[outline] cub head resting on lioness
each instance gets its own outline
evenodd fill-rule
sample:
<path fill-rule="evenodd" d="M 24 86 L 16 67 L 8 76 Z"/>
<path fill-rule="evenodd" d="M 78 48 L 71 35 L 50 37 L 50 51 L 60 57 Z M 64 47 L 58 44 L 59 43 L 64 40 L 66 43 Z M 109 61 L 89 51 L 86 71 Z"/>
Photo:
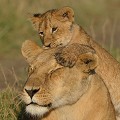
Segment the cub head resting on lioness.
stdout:
<path fill-rule="evenodd" d="M 36 116 L 40 116 L 40 120 L 115 120 L 114 108 L 111 102 L 111 100 L 107 89 L 102 81 L 102 79 L 95 73 L 95 69 L 97 66 L 97 56 L 92 48 L 91 51 L 89 47 L 85 46 L 82 48 L 83 44 L 81 47 L 82 53 L 79 57 L 77 61 L 75 66 L 71 68 L 62 66 L 57 63 L 54 57 L 54 55 L 57 49 L 55 48 L 52 49 L 44 50 L 37 45 L 33 42 L 29 40 L 28 40 L 23 43 L 22 48 L 22 53 L 23 55 L 26 59 L 30 66 L 28 77 L 22 93 L 22 98 L 26 104 L 26 112 Z M 85 49 L 89 49 L 89 51 L 85 51 L 87 50 Z"/>
<path fill-rule="evenodd" d="M 119 62 L 114 59 L 107 51 L 98 44 L 84 31 L 82 27 L 76 24 L 74 20 L 74 11 L 69 7 L 62 7 L 64 8 L 50 10 L 42 14 L 34 14 L 30 19 L 32 22 L 35 28 L 38 32 L 42 41 L 44 48 L 48 48 L 59 47 L 64 46 L 56 52 L 55 56 L 58 63 L 61 65 L 68 67 L 73 67 L 75 64 L 77 60 L 77 59 L 81 52 L 79 45 L 80 44 L 88 45 L 90 47 L 94 48 L 99 58 L 99 64 L 96 70 L 97 74 L 99 74 L 103 79 L 110 93 L 110 95 L 116 111 L 116 115 L 118 118 L 120 120 L 120 66 Z"/>
<path fill-rule="evenodd" d="M 58 47 L 62 47 L 68 45 L 66 49 L 66 47 L 57 51 L 56 54 L 56 59 L 58 63 L 64 66 L 72 67 L 75 63 L 77 60 L 77 59 L 79 52 L 79 47 L 78 43 L 85 40 L 83 39 L 87 38 L 87 42 L 89 38 L 89 37 L 84 31 L 81 27 L 77 26 L 74 22 L 74 11 L 69 7 L 64 7 L 60 9 L 56 9 L 50 10 L 42 14 L 38 13 L 39 14 L 34 14 L 30 19 L 32 22 L 35 29 L 38 33 L 43 44 L 43 48 L 47 49 L 49 48 Z M 75 30 L 77 30 L 75 29 L 81 30 L 81 38 L 79 42 L 79 37 L 76 39 L 74 39 L 74 36 L 77 34 Z M 83 34 L 84 32 L 85 34 L 85 35 Z M 86 40 L 85 42 L 87 43 Z M 76 43 L 78 44 L 75 44 Z"/>

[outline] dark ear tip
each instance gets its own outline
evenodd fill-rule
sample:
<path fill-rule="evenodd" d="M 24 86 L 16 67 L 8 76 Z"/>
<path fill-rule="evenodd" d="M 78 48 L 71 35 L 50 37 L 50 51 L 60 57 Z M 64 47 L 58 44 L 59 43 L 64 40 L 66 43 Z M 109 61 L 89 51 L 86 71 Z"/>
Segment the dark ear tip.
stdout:
<path fill-rule="evenodd" d="M 90 59 L 88 59 L 83 63 L 88 64 L 93 61 Z"/>
<path fill-rule="evenodd" d="M 40 13 L 37 13 L 33 14 L 33 17 L 40 17 L 42 15 Z"/>

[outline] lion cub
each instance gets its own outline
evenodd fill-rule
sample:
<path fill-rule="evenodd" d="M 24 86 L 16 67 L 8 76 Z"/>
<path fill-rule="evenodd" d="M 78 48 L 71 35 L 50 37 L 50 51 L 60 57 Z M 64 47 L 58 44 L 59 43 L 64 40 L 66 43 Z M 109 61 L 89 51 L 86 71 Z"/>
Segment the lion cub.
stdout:
<path fill-rule="evenodd" d="M 89 50 L 86 54 L 86 51 L 87 47 L 82 49 L 83 54 L 79 55 L 78 59 L 76 63 L 72 68 L 66 67 L 64 67 L 58 64 L 55 59 L 54 54 L 55 53 L 57 49 L 56 48 L 52 49 L 44 50 L 37 45 L 33 42 L 29 40 L 28 40 L 23 43 L 22 48 L 22 53 L 31 67 L 31 70 L 29 71 L 28 78 L 26 82 L 23 90 L 22 97 L 23 100 L 26 104 L 26 112 L 32 115 L 39 116 L 40 116 L 40 120 L 116 120 L 115 118 L 114 107 L 113 107 L 109 93 L 105 85 L 102 80 L 95 72 L 95 70 L 97 66 L 97 62 L 98 58 L 96 54 L 90 53 Z"/>
<path fill-rule="evenodd" d="M 98 54 L 99 60 L 98 66 L 96 70 L 96 71 L 103 79 L 110 93 L 110 95 L 116 111 L 116 115 L 119 119 L 120 120 L 120 64 L 103 48 L 94 41 L 79 25 L 75 24 L 74 17 L 74 11 L 69 7 L 62 7 L 64 8 L 50 10 L 42 14 L 34 14 L 31 18 L 32 24 L 33 22 L 34 27 L 37 31 L 43 44 L 44 48 L 52 48 L 56 47 L 59 48 L 55 55 L 57 62 L 61 65 L 68 67 L 73 67 L 75 64 L 78 58 L 78 57 L 81 53 L 81 45 L 79 44 L 88 45 L 91 49 L 91 47 L 95 49 L 97 56 Z"/>

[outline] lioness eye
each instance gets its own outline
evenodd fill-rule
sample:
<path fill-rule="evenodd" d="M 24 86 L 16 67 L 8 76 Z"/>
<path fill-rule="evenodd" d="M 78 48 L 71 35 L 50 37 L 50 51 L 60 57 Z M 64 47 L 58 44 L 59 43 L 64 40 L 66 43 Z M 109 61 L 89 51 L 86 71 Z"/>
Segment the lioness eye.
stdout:
<path fill-rule="evenodd" d="M 56 31 L 57 31 L 57 27 L 53 27 L 52 29 L 52 33 Z"/>
<path fill-rule="evenodd" d="M 45 34 L 43 32 L 39 32 L 39 35 L 42 36 Z"/>
<path fill-rule="evenodd" d="M 30 66 L 28 68 L 28 73 L 32 73 L 34 70 L 34 68 Z"/>

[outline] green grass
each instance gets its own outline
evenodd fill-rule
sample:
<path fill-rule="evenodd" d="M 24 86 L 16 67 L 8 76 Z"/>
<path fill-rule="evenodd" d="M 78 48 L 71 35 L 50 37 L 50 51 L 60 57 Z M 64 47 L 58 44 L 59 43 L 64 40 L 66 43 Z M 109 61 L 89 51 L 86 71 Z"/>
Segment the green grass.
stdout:
<path fill-rule="evenodd" d="M 19 98 L 19 92 L 14 88 L 7 87 L 7 88 L 0 92 L 0 120 L 17 120 L 18 114 L 19 112 L 20 114 L 20 108 L 21 108 L 20 104 L 21 106 Z"/>
<path fill-rule="evenodd" d="M 58 8 L 65 6 L 69 6 L 73 8 L 75 12 L 75 18 L 76 22 L 82 26 L 91 36 L 103 46 L 119 61 L 120 61 L 120 43 L 119 39 L 120 27 L 120 9 L 119 4 L 120 6 L 120 0 L 99 0 L 101 1 L 95 0 L 59 0 L 23 0 L 18 1 L 14 0 L 10 1 L 11 0 L 1 0 L 0 3 L 0 84 L 0 89 L 2 89 L 0 93 L 0 120 L 17 120 L 18 118 L 22 120 L 24 117 L 22 119 L 22 111 L 21 113 L 22 104 L 19 104 L 20 100 L 18 96 L 19 92 L 23 85 L 23 84 L 26 80 L 26 74 L 27 74 L 25 69 L 27 65 L 24 59 L 21 54 L 20 50 L 22 42 L 26 40 L 27 39 L 31 39 L 37 41 L 40 45 L 40 41 L 36 31 L 34 31 L 31 24 L 27 19 L 27 14 L 30 13 L 38 13 L 38 12 L 42 13 L 49 9 Z M 16 90 L 16 80 L 18 85 L 20 90 Z M 14 82 L 15 86 L 13 87 Z M 9 84 L 9 87 L 5 87 L 8 86 Z"/>
<path fill-rule="evenodd" d="M 25 107 L 24 102 L 23 104 L 20 98 L 20 92 L 14 87 L 7 86 L 7 88 L 1 91 L 0 94 L 0 120 L 38 120 L 37 116 L 31 116 L 25 112 Z"/>

